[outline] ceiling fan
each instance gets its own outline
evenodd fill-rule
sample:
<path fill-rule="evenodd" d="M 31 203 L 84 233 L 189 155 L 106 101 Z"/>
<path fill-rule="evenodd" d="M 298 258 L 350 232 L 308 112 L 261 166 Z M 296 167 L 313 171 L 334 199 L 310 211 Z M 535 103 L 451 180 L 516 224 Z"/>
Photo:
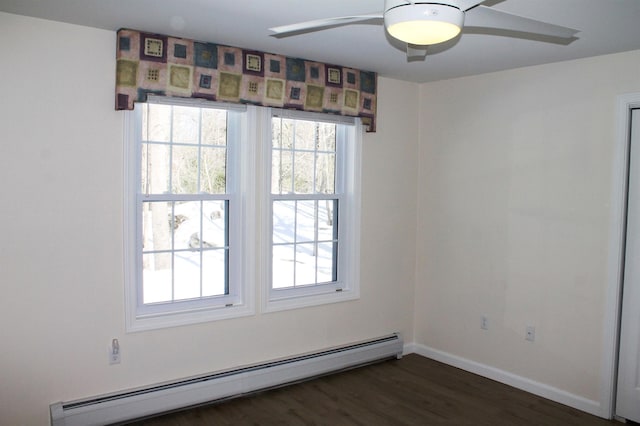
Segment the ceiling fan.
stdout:
<path fill-rule="evenodd" d="M 284 37 L 357 23 L 366 24 L 384 24 L 387 33 L 394 38 L 406 43 L 408 58 L 425 58 L 428 45 L 435 45 L 455 38 L 465 26 L 514 31 L 520 33 L 529 33 L 571 41 L 579 30 L 572 29 L 504 12 L 482 5 L 487 0 L 441 0 L 437 1 L 385 0 L 383 12 L 321 19 L 270 28 L 274 37 Z"/>

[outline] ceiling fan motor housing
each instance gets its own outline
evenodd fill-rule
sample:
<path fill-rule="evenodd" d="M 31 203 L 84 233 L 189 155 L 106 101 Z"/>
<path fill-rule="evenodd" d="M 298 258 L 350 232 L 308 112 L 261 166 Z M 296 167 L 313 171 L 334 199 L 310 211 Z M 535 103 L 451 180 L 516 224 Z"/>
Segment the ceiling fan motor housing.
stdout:
<path fill-rule="evenodd" d="M 464 24 L 464 13 L 458 6 L 457 2 L 419 2 L 409 3 L 405 0 L 385 0 L 384 24 L 389 34 L 393 37 L 411 44 L 420 45 L 434 45 L 452 39 L 459 34 Z"/>

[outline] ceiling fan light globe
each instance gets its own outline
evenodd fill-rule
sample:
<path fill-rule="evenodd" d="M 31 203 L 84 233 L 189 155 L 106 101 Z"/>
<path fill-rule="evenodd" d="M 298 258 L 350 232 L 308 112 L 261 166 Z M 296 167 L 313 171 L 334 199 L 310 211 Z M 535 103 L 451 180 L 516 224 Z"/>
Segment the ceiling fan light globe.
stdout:
<path fill-rule="evenodd" d="M 399 23 L 387 28 L 389 34 L 395 38 L 408 43 L 418 45 L 432 45 L 441 43 L 449 40 L 455 37 L 460 33 L 461 28 L 447 22 L 427 21 L 408 21 Z"/>
<path fill-rule="evenodd" d="M 404 42 L 417 45 L 431 45 L 441 43 L 456 37 L 461 31 L 464 20 L 464 12 L 452 6 L 433 4 L 406 4 L 387 10 L 384 15 L 385 27 L 391 36 Z"/>

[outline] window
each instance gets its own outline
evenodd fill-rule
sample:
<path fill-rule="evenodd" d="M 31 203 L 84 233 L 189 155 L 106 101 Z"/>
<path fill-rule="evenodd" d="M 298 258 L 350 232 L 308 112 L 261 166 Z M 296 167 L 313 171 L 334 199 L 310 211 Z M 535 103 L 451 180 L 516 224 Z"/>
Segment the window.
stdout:
<path fill-rule="evenodd" d="M 295 111 L 283 111 L 253 106 L 237 106 L 197 100 L 151 97 L 149 103 L 137 104 L 134 111 L 126 114 L 125 189 L 125 267 L 126 323 L 128 332 L 255 314 L 254 296 L 260 292 L 264 312 L 350 300 L 359 297 L 359 185 L 360 129 L 356 119 Z"/>
<path fill-rule="evenodd" d="M 132 330 L 149 328 L 245 314 L 251 311 L 244 298 L 243 277 L 243 210 L 240 195 L 247 190 L 241 186 L 243 168 L 239 141 L 241 132 L 241 112 L 190 102 L 181 103 L 174 100 L 169 103 L 151 102 L 137 105 L 133 115 L 130 161 L 130 174 L 127 179 L 136 186 L 129 193 L 128 213 L 130 218 L 129 243 L 134 253 L 127 256 L 132 265 L 127 268 L 130 282 L 127 289 L 129 300 L 128 327 Z"/>
<path fill-rule="evenodd" d="M 266 310 L 275 310 L 327 303 L 358 297 L 359 196 L 357 191 L 359 174 L 359 145 L 356 136 L 356 127 L 350 119 L 327 122 L 333 116 L 275 110 L 271 122 L 271 136 L 264 151 L 269 152 L 267 164 L 270 174 L 268 193 L 269 222 L 265 227 L 269 232 L 268 261 L 269 269 Z"/>

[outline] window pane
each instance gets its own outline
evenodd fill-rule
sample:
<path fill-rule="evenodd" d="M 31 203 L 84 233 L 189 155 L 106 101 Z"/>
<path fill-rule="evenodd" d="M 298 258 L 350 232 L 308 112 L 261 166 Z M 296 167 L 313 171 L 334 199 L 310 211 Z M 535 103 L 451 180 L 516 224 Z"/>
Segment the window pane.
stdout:
<path fill-rule="evenodd" d="M 335 217 L 337 213 L 336 208 L 337 200 L 318 200 L 318 241 L 330 241 L 334 240 L 334 227 Z"/>
<path fill-rule="evenodd" d="M 294 133 L 294 120 L 288 119 L 279 119 L 275 118 L 274 121 L 278 121 L 278 128 L 273 130 L 273 131 L 277 141 L 273 143 L 274 147 L 279 147 L 283 149 L 293 149 Z M 277 131 L 279 133 L 274 133 Z"/>
<path fill-rule="evenodd" d="M 271 169 L 271 193 L 278 194 L 282 194 L 282 190 L 281 183 L 282 179 L 281 164 L 281 156 L 282 154 L 280 150 L 275 150 L 275 148 L 272 152 L 272 156 L 271 160 L 272 162 Z"/>
<path fill-rule="evenodd" d="M 166 144 L 143 144 L 141 156 L 141 175 L 142 183 L 141 192 L 147 194 L 159 194 L 166 193 L 169 188 L 169 150 L 170 145 Z"/>
<path fill-rule="evenodd" d="M 201 255 L 199 251 L 187 252 L 174 252 L 174 300 L 179 300 L 190 299 L 200 297 L 201 293 L 200 287 L 201 259 Z"/>
<path fill-rule="evenodd" d="M 173 142 L 180 143 L 186 143 L 197 144 L 199 140 L 200 110 L 199 108 L 190 107 L 174 106 L 173 109 Z"/>
<path fill-rule="evenodd" d="M 336 130 L 336 125 L 328 123 L 320 123 L 318 131 L 317 146 L 318 151 L 329 152 L 335 152 Z"/>
<path fill-rule="evenodd" d="M 294 284 L 294 267 L 295 263 L 294 250 L 294 245 L 279 245 L 273 247 L 272 278 L 272 282 L 273 288 L 279 288 L 292 287 Z"/>
<path fill-rule="evenodd" d="M 294 167 L 295 173 L 294 192 L 300 194 L 312 194 L 314 190 L 314 153 L 299 152 L 295 152 L 295 162 Z"/>
<path fill-rule="evenodd" d="M 289 243 L 295 241 L 295 201 L 273 201 L 273 244 L 282 243 Z"/>
<path fill-rule="evenodd" d="M 277 181 L 275 182 L 276 186 L 273 192 L 277 194 L 289 194 L 293 192 L 293 180 L 292 176 L 293 170 L 293 151 L 281 151 L 278 159 L 278 163 L 273 164 L 274 171 L 274 176 Z"/>
<path fill-rule="evenodd" d="M 163 302 L 167 302 L 172 300 L 172 278 L 171 253 L 152 253 L 143 255 L 142 262 L 143 260 L 143 304 Z"/>
<path fill-rule="evenodd" d="M 332 282 L 337 280 L 337 276 L 334 259 L 337 259 L 337 244 L 331 243 L 318 243 L 317 262 L 317 283 L 325 283 Z"/>
<path fill-rule="evenodd" d="M 226 192 L 226 149 L 222 148 L 208 147 L 203 147 L 201 150 L 200 177 L 200 192 L 212 194 L 222 194 Z"/>
<path fill-rule="evenodd" d="M 171 226 L 176 226 L 177 220 L 172 221 L 172 203 L 168 202 L 144 202 L 142 205 L 142 238 L 143 250 L 146 252 L 155 251 L 170 250 L 172 245 L 171 240 L 172 235 L 170 229 Z"/>
<path fill-rule="evenodd" d="M 199 250 L 201 246 L 201 237 L 200 239 L 201 225 L 200 221 L 201 215 L 200 211 L 201 201 L 192 201 L 190 202 L 176 202 L 175 207 L 174 214 L 176 218 L 175 223 L 179 226 L 174 226 L 173 234 L 174 238 L 174 250 Z"/>
<path fill-rule="evenodd" d="M 316 246 L 313 242 L 308 244 L 300 244 L 296 245 L 295 279 L 295 286 L 314 284 L 316 283 Z"/>
<path fill-rule="evenodd" d="M 309 200 L 305 201 L 297 201 L 296 218 L 296 242 L 311 242 L 315 241 L 315 233 L 317 216 L 316 215 L 316 200 Z"/>
<path fill-rule="evenodd" d="M 292 165 L 293 151 L 283 150 L 285 151 L 274 150 L 272 154 L 272 193 L 279 194 L 287 194 L 293 192 L 292 183 Z"/>
<path fill-rule="evenodd" d="M 316 144 L 317 127 L 319 123 L 312 122 L 308 121 L 297 120 L 295 123 L 295 137 L 294 148 L 297 150 L 306 150 L 313 151 Z"/>
<path fill-rule="evenodd" d="M 293 173 L 293 159 L 294 153 L 291 149 L 294 144 L 294 133 L 296 125 L 295 120 L 274 118 L 272 120 L 272 147 L 273 145 L 272 155 L 271 192 L 277 194 L 286 194 L 294 192 Z"/>
<path fill-rule="evenodd" d="M 171 138 L 171 106 L 167 105 L 151 104 L 146 104 L 146 108 L 143 108 L 143 119 L 142 126 L 143 134 L 142 141 L 169 142 Z"/>
<path fill-rule="evenodd" d="M 317 154 L 316 161 L 316 185 L 315 189 L 316 193 L 327 194 L 331 194 L 335 193 L 335 154 Z"/>
<path fill-rule="evenodd" d="M 220 248 L 228 247 L 227 222 L 227 201 L 207 201 L 203 202 L 202 217 L 202 249 Z"/>
<path fill-rule="evenodd" d="M 227 252 L 225 249 L 208 250 L 202 253 L 203 257 L 202 268 L 202 296 L 204 297 L 228 294 L 228 290 L 226 282 L 226 260 Z"/>
<path fill-rule="evenodd" d="M 202 108 L 202 144 L 224 146 L 227 144 L 227 112 L 223 110 L 212 109 L 208 108 Z"/>
<path fill-rule="evenodd" d="M 172 193 L 177 194 L 193 194 L 198 193 L 198 180 L 199 174 L 198 148 L 189 146 L 178 146 L 174 145 L 172 152 Z"/>
<path fill-rule="evenodd" d="M 281 132 L 282 130 L 282 120 L 278 118 L 272 118 L 272 146 L 275 148 L 281 148 L 282 146 L 282 136 Z"/>

